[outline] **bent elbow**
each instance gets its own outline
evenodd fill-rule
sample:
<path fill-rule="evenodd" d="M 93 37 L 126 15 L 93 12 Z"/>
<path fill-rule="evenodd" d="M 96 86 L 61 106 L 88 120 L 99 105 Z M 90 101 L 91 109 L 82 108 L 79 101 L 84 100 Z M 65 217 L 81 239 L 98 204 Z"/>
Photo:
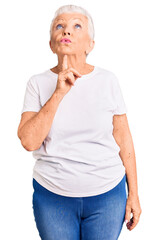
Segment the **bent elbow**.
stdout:
<path fill-rule="evenodd" d="M 29 152 L 35 151 L 33 150 L 32 149 L 25 146 L 23 146 L 25 149 L 26 150 Z"/>
<path fill-rule="evenodd" d="M 39 149 L 41 145 L 39 146 L 40 145 L 37 146 L 33 144 L 29 141 L 29 142 L 23 140 L 23 142 L 21 139 L 21 143 L 24 148 L 28 151 L 31 152 Z"/>
<path fill-rule="evenodd" d="M 35 150 L 31 147 L 31 146 L 27 144 L 23 141 L 21 139 L 21 143 L 25 150 L 29 151 L 30 152 Z"/>
<path fill-rule="evenodd" d="M 28 152 L 34 151 L 34 149 L 31 143 L 27 141 L 25 140 L 27 139 L 21 138 L 21 143 L 25 150 L 30 151 Z"/>

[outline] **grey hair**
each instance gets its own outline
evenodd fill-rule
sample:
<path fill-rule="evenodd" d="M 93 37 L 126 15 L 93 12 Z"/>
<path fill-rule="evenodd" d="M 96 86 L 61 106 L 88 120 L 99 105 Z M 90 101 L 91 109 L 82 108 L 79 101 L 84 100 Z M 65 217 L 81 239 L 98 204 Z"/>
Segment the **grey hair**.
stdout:
<path fill-rule="evenodd" d="M 54 15 L 54 19 L 53 17 L 50 27 L 50 41 L 51 39 L 52 33 L 52 29 L 54 22 L 55 18 L 59 15 L 63 13 L 69 12 L 67 13 L 77 12 L 82 14 L 86 16 L 88 20 L 88 33 L 91 39 L 94 40 L 95 33 L 93 20 L 91 16 L 87 10 L 79 6 L 73 5 L 64 5 L 57 9 Z M 88 55 L 87 53 L 86 55 Z"/>

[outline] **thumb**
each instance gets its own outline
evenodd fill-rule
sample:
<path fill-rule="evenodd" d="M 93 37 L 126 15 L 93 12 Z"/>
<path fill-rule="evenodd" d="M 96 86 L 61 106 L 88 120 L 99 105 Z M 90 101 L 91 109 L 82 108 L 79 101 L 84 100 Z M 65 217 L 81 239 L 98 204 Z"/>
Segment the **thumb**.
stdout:
<path fill-rule="evenodd" d="M 126 209 L 125 217 L 125 221 L 126 225 L 130 220 L 131 216 L 131 208 L 127 206 Z"/>

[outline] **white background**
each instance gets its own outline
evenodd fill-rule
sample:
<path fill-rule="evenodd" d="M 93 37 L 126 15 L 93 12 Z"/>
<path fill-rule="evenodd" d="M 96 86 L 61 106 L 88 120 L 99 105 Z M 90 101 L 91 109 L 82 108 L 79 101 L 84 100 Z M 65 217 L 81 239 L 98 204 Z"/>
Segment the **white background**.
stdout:
<path fill-rule="evenodd" d="M 159 179 L 159 170 L 158 137 L 159 129 L 158 125 L 159 121 L 158 108 L 159 99 L 158 95 L 159 67 L 159 2 L 154 0 L 137 0 L 85 1 L 73 1 L 47 0 L 21 1 L 15 0 L 13 1 L 2 1 L 0 8 L 0 28 L 1 34 L 0 55 L 1 61 L 0 82 L 1 121 L 0 128 L 1 137 L 0 140 L 1 151 L 0 196 L 0 225 L 1 229 L 0 234 L 0 239 L 32 240 L 36 240 L 40 239 L 34 220 L 32 205 L 32 195 L 33 191 L 32 182 L 32 171 L 35 161 L 31 152 L 26 151 L 22 146 L 17 136 L 17 130 L 21 116 L 21 112 L 26 84 L 29 78 L 34 74 L 39 73 L 57 65 L 57 56 L 53 54 L 49 46 L 49 33 L 51 21 L 57 8 L 66 4 L 73 4 L 81 6 L 87 9 L 90 13 L 94 21 L 95 31 L 95 46 L 93 50 L 89 55 L 87 59 L 87 63 L 107 69 L 115 73 L 119 80 L 122 91 L 128 110 L 127 116 L 134 144 L 137 164 L 138 184 L 139 194 L 142 212 L 138 225 L 130 232 L 124 224 L 119 240 L 150 239 L 158 239 L 158 207 L 159 197 L 157 196 Z"/>

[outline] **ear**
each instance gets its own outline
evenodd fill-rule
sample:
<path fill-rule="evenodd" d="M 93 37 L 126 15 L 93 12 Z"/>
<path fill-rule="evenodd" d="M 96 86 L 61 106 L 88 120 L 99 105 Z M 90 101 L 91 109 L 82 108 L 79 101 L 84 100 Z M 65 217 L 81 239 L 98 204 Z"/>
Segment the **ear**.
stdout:
<path fill-rule="evenodd" d="M 51 39 L 49 42 L 49 45 L 52 51 L 51 43 Z"/>
<path fill-rule="evenodd" d="M 53 53 L 55 53 L 53 49 L 51 43 L 51 39 L 49 42 L 49 45 Z"/>
<path fill-rule="evenodd" d="M 86 54 L 90 53 L 94 47 L 95 43 L 95 41 L 93 40 L 91 40 L 89 46 L 86 51 Z"/>

